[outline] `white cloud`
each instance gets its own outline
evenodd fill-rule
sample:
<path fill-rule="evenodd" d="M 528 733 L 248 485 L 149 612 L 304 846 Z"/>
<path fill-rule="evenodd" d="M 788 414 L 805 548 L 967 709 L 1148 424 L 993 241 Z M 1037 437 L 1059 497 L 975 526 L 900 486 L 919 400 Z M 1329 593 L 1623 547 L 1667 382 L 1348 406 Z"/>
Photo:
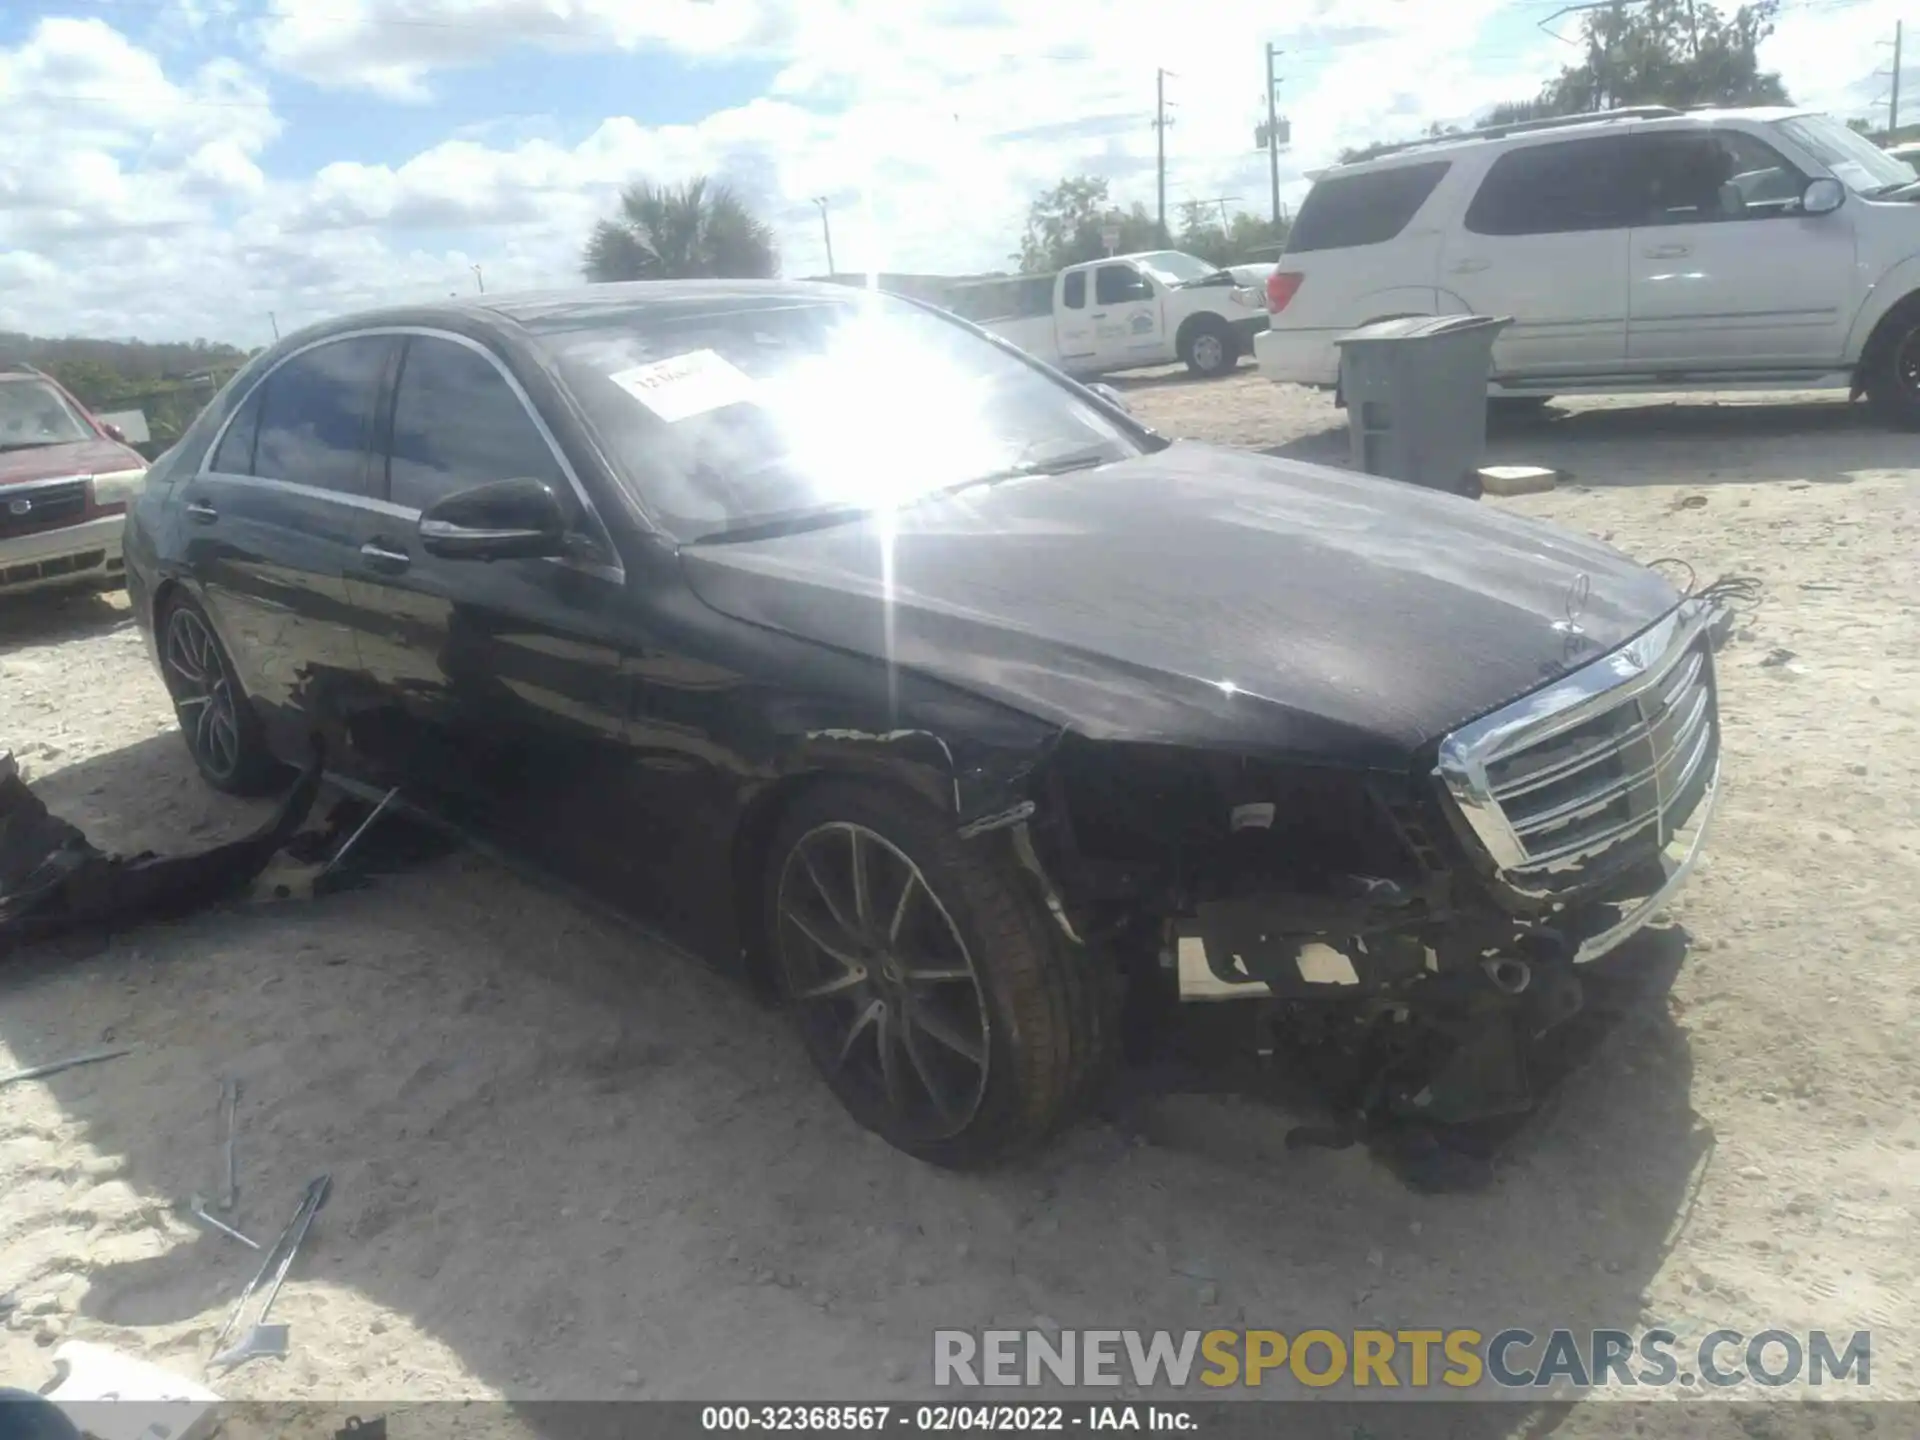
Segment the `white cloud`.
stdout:
<path fill-rule="evenodd" d="M 1884 125 L 1894 27 L 1909 8 L 1900 0 L 1863 0 L 1840 8 L 1828 3 L 1787 10 L 1779 16 L 1775 33 L 1761 46 L 1760 59 L 1765 67 L 1779 70 L 1795 103 L 1832 110 L 1844 117 L 1865 117 Z M 1909 47 L 1907 84 L 1920 79 Z"/>
<path fill-rule="evenodd" d="M 395 164 L 344 154 L 308 173 L 268 178 L 261 161 L 280 128 L 262 75 L 234 57 L 177 72 L 101 20 L 48 19 L 0 59 L 0 328 L 263 340 L 269 310 L 284 326 L 354 307 L 468 290 L 479 262 L 490 290 L 570 282 L 587 232 L 629 180 L 709 173 L 733 182 L 776 225 L 789 275 L 825 268 L 815 196 L 828 196 L 839 267 L 955 271 L 1006 265 L 1034 193 L 1071 173 L 1108 175 L 1117 202 L 1155 204 L 1153 111 L 1155 68 L 1170 70 L 1167 204 L 1222 195 L 1264 212 L 1269 178 L 1252 129 L 1264 112 L 1262 43 L 1278 43 L 1294 142 L 1281 167 L 1287 199 L 1298 199 L 1303 174 L 1347 145 L 1416 134 L 1432 121 L 1464 123 L 1493 102 L 1529 95 L 1569 54 L 1501 0 L 1307 0 L 1279 9 L 1262 0 L 1213 0 L 1189 22 L 1158 0 L 890 0 L 476 0 L 333 0 L 315 8 L 285 0 L 257 31 L 258 60 L 325 83 L 411 99 L 429 93 L 435 72 L 496 57 L 515 46 L 666 48 L 694 62 L 749 46 L 779 63 L 768 95 L 679 126 L 572 114 L 530 124 L 447 125 L 444 139 Z M 1899 0 L 1835 7 L 1787 11 L 1766 53 L 1799 99 L 1863 113 Z M 310 137 L 327 133 L 324 112 L 298 114 Z"/>
<path fill-rule="evenodd" d="M 346 0 L 320 8 L 299 0 L 272 0 L 258 30 L 262 53 L 270 65 L 322 85 L 366 88 L 393 99 L 424 100 L 431 94 L 425 80 L 432 71 L 485 62 L 522 45 L 558 50 L 613 47 L 624 51 L 652 45 L 693 56 L 721 56 L 773 40 L 776 15 L 759 0 L 493 0 Z"/>

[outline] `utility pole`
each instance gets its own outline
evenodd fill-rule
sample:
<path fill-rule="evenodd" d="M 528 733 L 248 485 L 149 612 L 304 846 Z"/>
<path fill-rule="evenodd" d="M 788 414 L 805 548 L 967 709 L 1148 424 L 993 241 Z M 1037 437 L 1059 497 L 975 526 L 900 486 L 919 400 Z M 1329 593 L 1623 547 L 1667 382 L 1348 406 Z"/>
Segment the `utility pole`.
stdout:
<path fill-rule="evenodd" d="M 831 242 L 830 224 L 828 216 L 829 197 L 813 197 L 813 202 L 819 208 L 823 227 L 823 236 L 826 252 L 829 279 L 836 273 Z"/>
<path fill-rule="evenodd" d="M 1902 56 L 1903 22 L 1897 20 L 1893 49 L 1891 85 L 1889 104 L 1889 142 L 1893 141 L 1899 129 L 1899 114 Z"/>
<path fill-rule="evenodd" d="M 269 311 L 269 320 L 274 340 L 278 342 L 280 338 L 280 334 L 277 323 L 277 319 L 274 312 Z"/>
<path fill-rule="evenodd" d="M 1157 216 L 1159 245 L 1171 244 L 1167 226 L 1165 189 L 1166 185 L 1165 140 L 1166 127 L 1173 122 L 1165 115 L 1167 104 L 1164 91 L 1164 81 L 1171 72 L 1161 68 L 1156 70 L 1156 118 L 1154 122 L 1157 145 L 1156 167 L 1157 171 Z"/>
<path fill-rule="evenodd" d="M 1271 41 L 1266 44 L 1267 148 L 1269 161 L 1271 196 L 1271 217 L 1276 234 L 1281 221 L 1280 190 L 1278 156 L 1278 131 L 1274 92 L 1278 83 L 1275 73 L 1275 60 L 1278 52 Z"/>
<path fill-rule="evenodd" d="M 485 289 L 482 268 L 479 263 L 474 263 L 470 267 L 475 275 L 478 292 L 484 295 Z"/>

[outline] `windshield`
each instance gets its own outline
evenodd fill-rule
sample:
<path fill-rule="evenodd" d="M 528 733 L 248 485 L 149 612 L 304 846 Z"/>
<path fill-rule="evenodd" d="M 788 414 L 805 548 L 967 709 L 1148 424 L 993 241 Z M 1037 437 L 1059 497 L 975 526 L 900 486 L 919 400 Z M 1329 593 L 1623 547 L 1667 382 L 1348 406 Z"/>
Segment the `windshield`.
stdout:
<path fill-rule="evenodd" d="M 1919 177 L 1913 167 L 1881 150 L 1864 137 L 1829 116 L 1800 116 L 1778 122 L 1779 128 L 1828 167 L 1841 182 L 1856 193 L 1865 194 L 1913 183 Z"/>
<path fill-rule="evenodd" d="M 91 428 L 56 388 L 40 380 L 9 380 L 0 384 L 0 449 L 28 448 L 72 443 L 97 438 Z"/>
<path fill-rule="evenodd" d="M 1158 251 L 1135 256 L 1136 263 L 1155 277 L 1168 284 L 1178 284 L 1202 280 L 1218 273 L 1220 268 L 1192 255 L 1176 251 Z"/>
<path fill-rule="evenodd" d="M 1102 463 L 1138 454 L 1142 446 L 1091 402 L 960 324 L 893 297 L 851 290 L 846 299 L 787 295 L 747 295 L 614 306 L 592 302 L 529 327 L 550 352 L 592 424 L 650 513 L 678 540 L 710 539 L 792 518 L 883 510 L 1010 472 Z"/>

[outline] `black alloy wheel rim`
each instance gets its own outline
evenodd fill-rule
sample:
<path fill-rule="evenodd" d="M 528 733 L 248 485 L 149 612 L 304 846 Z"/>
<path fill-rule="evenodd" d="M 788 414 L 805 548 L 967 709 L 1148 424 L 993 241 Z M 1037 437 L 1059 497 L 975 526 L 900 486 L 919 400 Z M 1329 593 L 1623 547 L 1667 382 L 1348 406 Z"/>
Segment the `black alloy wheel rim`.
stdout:
<path fill-rule="evenodd" d="M 1908 330 L 1895 354 L 1893 367 L 1896 378 L 1911 396 L 1920 397 L 1920 325 Z"/>
<path fill-rule="evenodd" d="M 904 1133 L 926 1140 L 946 1139 L 964 1129 L 979 1109 L 987 1083 L 991 1045 L 990 1016 L 978 972 L 959 929 L 917 865 L 876 831 L 848 822 L 828 822 L 809 831 L 794 844 L 783 865 L 776 894 L 777 946 L 787 986 L 809 1045 L 828 1077 L 886 1115 Z"/>
<path fill-rule="evenodd" d="M 162 650 L 163 670 L 183 734 L 197 761 L 211 774 L 223 780 L 232 776 L 239 765 L 240 745 L 234 685 L 209 626 L 193 610 L 183 607 L 175 609 L 169 618 Z"/>

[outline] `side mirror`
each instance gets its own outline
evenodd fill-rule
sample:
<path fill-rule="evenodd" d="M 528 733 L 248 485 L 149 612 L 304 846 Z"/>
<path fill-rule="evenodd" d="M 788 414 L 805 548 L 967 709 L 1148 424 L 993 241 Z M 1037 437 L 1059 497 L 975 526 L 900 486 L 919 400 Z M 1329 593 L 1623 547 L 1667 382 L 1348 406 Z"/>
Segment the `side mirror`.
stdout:
<path fill-rule="evenodd" d="M 1845 186 L 1836 179 L 1822 177 L 1810 181 L 1802 195 L 1802 212 L 1809 215 L 1823 215 L 1837 210 L 1844 203 L 1847 193 Z"/>
<path fill-rule="evenodd" d="M 100 427 L 103 432 L 109 439 L 122 444 L 128 444 L 126 433 L 117 425 L 110 422 L 101 422 Z"/>
<path fill-rule="evenodd" d="M 486 560 L 556 556 L 564 553 L 567 526 L 565 513 L 551 486 L 535 478 L 516 478 L 476 486 L 444 497 L 423 513 L 417 527 L 423 550 L 441 558 Z"/>
<path fill-rule="evenodd" d="M 1131 414 L 1131 407 L 1120 392 L 1107 383 L 1095 381 L 1088 384 L 1087 388 L 1107 403 L 1124 412 Z"/>

